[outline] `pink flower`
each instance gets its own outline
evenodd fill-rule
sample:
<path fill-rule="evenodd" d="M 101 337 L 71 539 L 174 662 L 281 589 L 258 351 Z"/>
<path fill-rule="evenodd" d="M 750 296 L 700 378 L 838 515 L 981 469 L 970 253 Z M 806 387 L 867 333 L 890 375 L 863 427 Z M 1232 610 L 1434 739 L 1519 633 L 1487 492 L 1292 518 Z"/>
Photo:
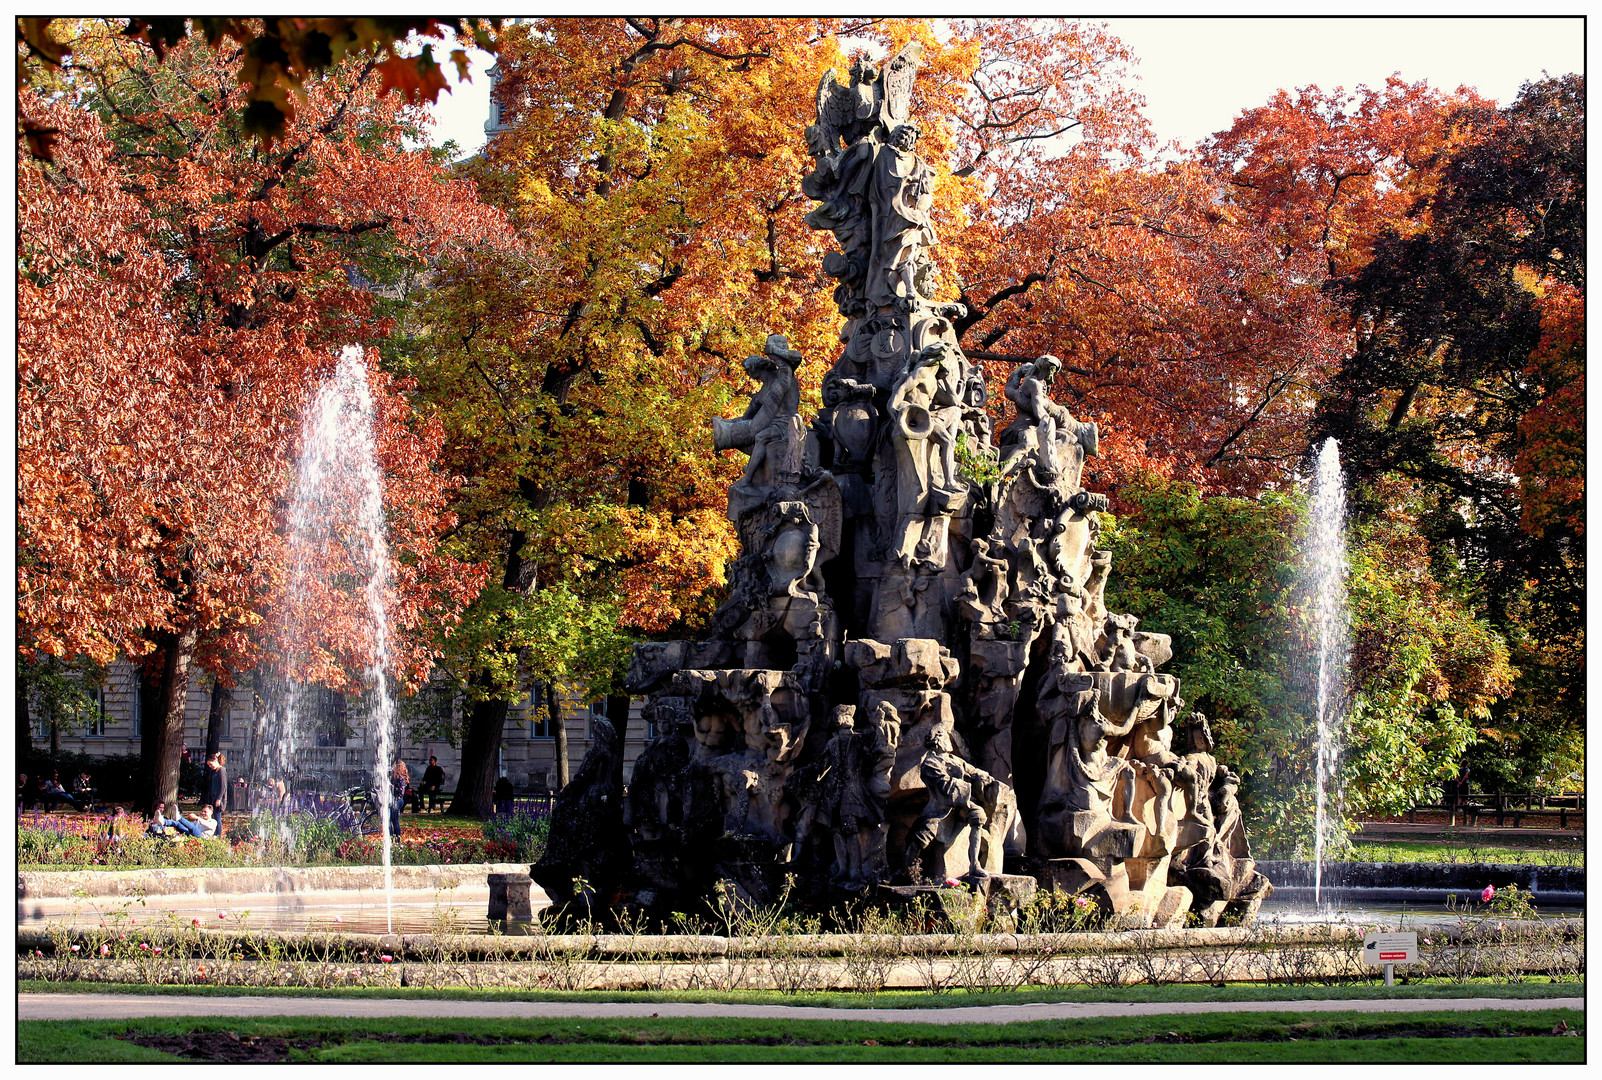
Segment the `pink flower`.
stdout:
<path fill-rule="evenodd" d="M 218 914 L 219 920 L 225 920 L 228 914 L 226 910 L 219 910 Z"/>
<path fill-rule="evenodd" d="M 392 962 L 393 958 L 391 955 L 385 954 L 381 956 L 381 961 L 387 963 Z"/>
<path fill-rule="evenodd" d="M 108 956 L 110 952 L 109 945 L 107 944 L 102 944 L 99 951 L 101 956 Z"/>
<path fill-rule="evenodd" d="M 1489 885 L 1481 892 L 1481 898 L 1483 902 L 1488 902 L 1492 900 L 1495 895 L 1495 891 L 1494 886 Z"/>
<path fill-rule="evenodd" d="M 150 947 L 148 943 L 140 943 L 140 949 L 148 951 Z"/>
<path fill-rule="evenodd" d="M 80 951 L 80 946 L 77 944 L 73 944 L 71 947 L 71 951 L 76 952 Z"/>
<path fill-rule="evenodd" d="M 162 952 L 162 948 L 158 946 L 154 948 L 154 953 L 158 954 Z"/>
<path fill-rule="evenodd" d="M 342 917 L 336 914 L 337 915 L 332 916 L 332 921 L 335 923 L 343 923 Z"/>
<path fill-rule="evenodd" d="M 198 928 L 200 925 L 200 921 L 197 917 L 192 920 L 192 925 Z"/>
<path fill-rule="evenodd" d="M 948 887 L 958 887 L 960 883 L 956 878 L 948 877 L 945 881 L 945 885 Z"/>

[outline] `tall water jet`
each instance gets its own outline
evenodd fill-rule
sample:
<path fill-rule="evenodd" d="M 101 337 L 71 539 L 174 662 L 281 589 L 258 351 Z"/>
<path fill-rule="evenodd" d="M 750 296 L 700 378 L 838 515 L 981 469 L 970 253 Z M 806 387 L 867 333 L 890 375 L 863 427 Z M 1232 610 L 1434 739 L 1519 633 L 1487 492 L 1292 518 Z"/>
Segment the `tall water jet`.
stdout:
<path fill-rule="evenodd" d="M 1304 556 L 1303 574 L 1312 600 L 1318 653 L 1316 696 L 1317 708 L 1315 790 L 1315 905 L 1321 904 L 1322 868 L 1326 848 L 1340 824 L 1338 778 L 1349 649 L 1347 601 L 1345 588 L 1346 566 L 1345 530 L 1346 500 L 1337 440 L 1328 438 L 1318 453 L 1311 494 L 1308 540 Z"/>
<path fill-rule="evenodd" d="M 395 705 L 389 684 L 390 628 L 386 602 L 390 571 L 383 505 L 383 481 L 377 458 L 375 415 L 362 349 L 346 346 L 334 374 L 320 388 L 304 417 L 300 455 L 289 515 L 290 580 L 277 634 L 286 668 L 278 696 L 278 716 L 258 721 L 256 767 L 279 780 L 297 775 L 301 763 L 297 751 L 316 744 L 308 705 L 316 685 L 338 680 L 343 673 L 337 653 L 360 658 L 364 669 L 362 700 L 368 713 L 366 729 L 375 751 L 371 788 L 379 805 L 387 923 L 393 931 L 389 770 L 392 766 Z"/>

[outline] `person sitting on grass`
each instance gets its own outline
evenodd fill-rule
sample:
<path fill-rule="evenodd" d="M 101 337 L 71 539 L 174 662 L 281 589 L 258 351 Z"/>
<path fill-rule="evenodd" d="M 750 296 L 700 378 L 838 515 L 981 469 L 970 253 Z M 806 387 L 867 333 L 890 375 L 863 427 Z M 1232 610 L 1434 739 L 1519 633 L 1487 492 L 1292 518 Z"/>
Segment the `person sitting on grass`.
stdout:
<path fill-rule="evenodd" d="M 147 834 L 154 837 L 165 837 L 167 828 L 176 822 L 165 818 L 164 813 L 166 803 L 158 802 L 155 807 L 146 829 Z"/>
<path fill-rule="evenodd" d="M 200 809 L 199 815 L 191 815 L 187 822 L 189 834 L 199 838 L 209 838 L 219 835 L 221 823 L 213 814 L 213 807 L 209 804 L 204 804 Z"/>
<path fill-rule="evenodd" d="M 180 834 L 202 839 L 215 835 L 218 823 L 212 814 L 211 806 L 207 804 L 202 806 L 199 815 L 190 815 L 186 818 L 181 812 L 177 812 L 175 818 L 164 820 L 164 825 L 169 825 L 177 829 Z M 161 811 L 158 806 L 158 816 Z"/>

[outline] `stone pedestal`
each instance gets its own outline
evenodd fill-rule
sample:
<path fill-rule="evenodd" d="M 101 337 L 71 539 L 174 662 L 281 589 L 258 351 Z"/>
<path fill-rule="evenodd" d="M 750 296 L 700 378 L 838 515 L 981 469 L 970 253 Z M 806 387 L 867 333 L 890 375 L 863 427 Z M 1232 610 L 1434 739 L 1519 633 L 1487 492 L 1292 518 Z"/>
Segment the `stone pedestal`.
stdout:
<path fill-rule="evenodd" d="M 493 922 L 502 921 L 533 921 L 531 894 L 532 879 L 528 873 L 493 873 L 486 876 L 489 888 L 488 919 Z"/>

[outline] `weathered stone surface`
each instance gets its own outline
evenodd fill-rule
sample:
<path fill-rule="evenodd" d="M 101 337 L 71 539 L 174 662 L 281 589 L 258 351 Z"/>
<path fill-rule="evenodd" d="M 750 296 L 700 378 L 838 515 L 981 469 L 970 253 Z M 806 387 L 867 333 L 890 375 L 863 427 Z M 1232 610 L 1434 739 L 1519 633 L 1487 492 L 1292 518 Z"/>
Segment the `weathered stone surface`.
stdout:
<path fill-rule="evenodd" d="M 809 226 L 832 233 L 839 245 L 822 263 L 842 315 L 841 348 L 819 386 L 822 408 L 810 425 L 800 419 L 802 357 L 777 335 L 744 364 L 756 387 L 742 416 L 713 421 L 714 445 L 749 455 L 728 501 L 741 549 L 705 640 L 641 644 L 626 683 L 646 704 L 659 736 L 641 757 L 626 807 L 630 869 L 620 887 L 638 905 L 668 911 L 724 886 L 751 903 L 772 896 L 786 877 L 820 906 L 898 879 L 991 881 L 1011 859 L 1046 887 L 1091 896 L 1105 916 L 1126 925 L 1177 924 L 1190 909 L 1214 920 L 1246 912 L 1269 887 L 1252 862 L 1235 793 L 1239 778 L 1213 759 L 1203 719 L 1187 721 L 1178 679 L 1160 670 L 1173 654 L 1171 638 L 1105 606 L 1112 554 L 1098 545 L 1107 496 L 1082 486 L 1101 433 L 1050 395 L 1063 363 L 1049 354 L 1015 365 L 1003 388 L 1015 416 L 999 433 L 989 407 L 986 372 L 962 352 L 963 305 L 935 302 L 937 236 L 930 219 L 936 173 L 921 155 L 910 103 L 921 51 L 911 44 L 881 67 L 859 58 L 844 82 L 832 71 L 819 84 L 817 122 L 807 129 Z"/>
<path fill-rule="evenodd" d="M 489 891 L 487 918 L 492 921 L 533 921 L 533 910 L 531 900 L 532 877 L 525 873 L 492 873 L 487 876 Z"/>
<path fill-rule="evenodd" d="M 579 900 L 587 910 L 607 905 L 632 864 L 630 836 L 623 822 L 623 798 L 621 740 L 609 721 L 592 720 L 593 744 L 571 782 L 559 794 L 552 812 L 546 849 L 529 873 L 558 908 Z"/>

